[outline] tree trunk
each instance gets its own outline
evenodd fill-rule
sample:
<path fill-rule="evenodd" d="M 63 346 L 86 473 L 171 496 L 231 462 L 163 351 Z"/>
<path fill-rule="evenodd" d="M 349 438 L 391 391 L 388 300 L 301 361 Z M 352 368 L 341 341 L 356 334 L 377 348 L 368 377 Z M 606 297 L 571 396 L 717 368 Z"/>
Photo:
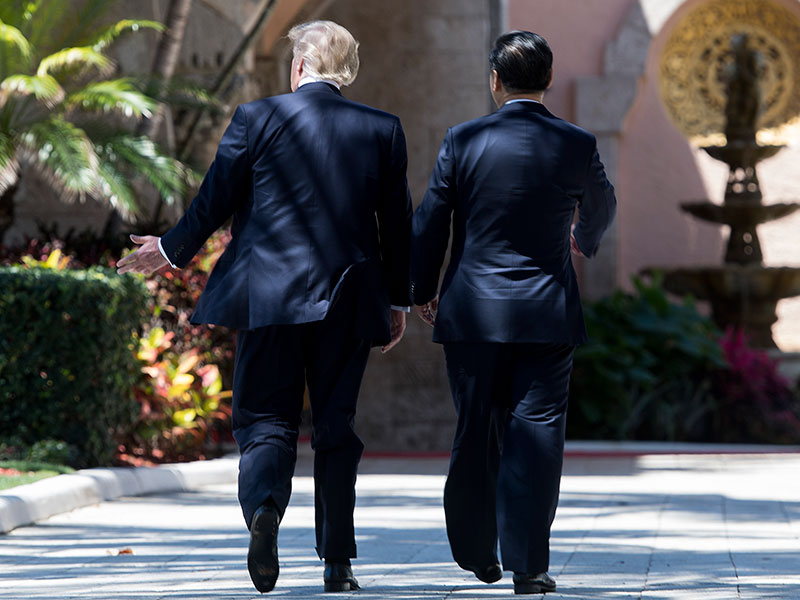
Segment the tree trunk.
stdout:
<path fill-rule="evenodd" d="M 155 55 L 151 72 L 158 82 L 165 82 L 173 76 L 178 60 L 190 9 L 192 4 L 192 0 L 171 0 L 169 6 L 165 22 L 167 29 L 162 35 Z M 159 106 L 154 113 L 151 118 L 143 120 L 138 126 L 138 133 L 151 138 L 155 136 L 161 123 L 163 115 L 163 109 Z"/>
<path fill-rule="evenodd" d="M 258 16 L 251 28 L 243 38 L 212 86 L 209 91 L 216 96 L 233 75 L 239 63 L 249 48 L 259 40 L 259 36 L 266 24 L 278 0 L 264 0 Z M 178 147 L 177 153 L 179 160 L 186 160 L 191 152 L 198 127 L 208 108 L 204 107 L 197 111 L 195 117 L 189 125 L 188 130 Z"/>
<path fill-rule="evenodd" d="M 170 0 L 165 20 L 166 29 L 160 38 L 151 69 L 151 73 L 158 86 L 164 83 L 173 75 L 177 65 L 185 30 L 193 0 Z M 158 105 L 150 119 L 142 119 L 137 128 L 137 134 L 153 139 L 157 134 L 164 116 L 164 106 Z M 104 236 L 114 236 L 120 234 L 126 226 L 125 221 L 117 210 L 112 210 L 104 227 Z M 157 225 L 160 218 L 164 202 L 163 198 L 159 195 L 156 199 L 149 225 L 151 228 Z M 170 147 L 170 152 L 175 149 Z"/>

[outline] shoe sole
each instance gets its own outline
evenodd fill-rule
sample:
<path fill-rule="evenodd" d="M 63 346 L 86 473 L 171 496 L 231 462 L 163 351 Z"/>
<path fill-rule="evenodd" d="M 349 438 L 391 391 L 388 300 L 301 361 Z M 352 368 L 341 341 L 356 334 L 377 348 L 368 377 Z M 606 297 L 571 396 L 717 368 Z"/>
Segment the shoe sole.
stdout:
<path fill-rule="evenodd" d="M 275 511 L 261 511 L 255 516 L 251 526 L 251 534 L 247 560 L 249 574 L 254 585 L 259 592 L 264 593 L 271 591 L 275 586 L 279 573 L 279 566 L 277 552 L 277 544 L 279 517 Z"/>
<path fill-rule="evenodd" d="M 360 589 L 360 587 L 351 585 L 350 581 L 344 581 L 340 582 L 324 582 L 324 592 L 338 592 L 355 591 Z"/>
<path fill-rule="evenodd" d="M 494 583 L 502 579 L 502 571 L 499 565 L 491 570 L 491 572 L 484 573 L 485 577 L 481 577 L 479 574 L 479 569 L 459 564 L 459 567 L 465 570 L 473 573 L 478 580 L 488 584 Z"/>
<path fill-rule="evenodd" d="M 514 594 L 542 594 L 552 592 L 554 592 L 557 588 L 549 586 L 544 586 L 540 584 L 514 584 Z"/>

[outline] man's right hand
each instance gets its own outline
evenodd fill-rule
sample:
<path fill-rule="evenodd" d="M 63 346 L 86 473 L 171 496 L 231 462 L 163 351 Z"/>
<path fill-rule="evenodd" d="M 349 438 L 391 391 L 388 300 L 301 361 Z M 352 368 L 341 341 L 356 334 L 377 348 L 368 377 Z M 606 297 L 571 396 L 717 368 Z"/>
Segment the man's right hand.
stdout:
<path fill-rule="evenodd" d="M 149 275 L 169 264 L 162 254 L 158 247 L 159 238 L 154 236 L 143 236 L 131 235 L 130 238 L 133 242 L 141 247 L 132 253 L 119 260 L 116 265 L 118 274 L 122 274 L 130 272 Z"/>
<path fill-rule="evenodd" d="M 417 306 L 417 312 L 421 319 L 431 326 L 434 326 L 435 321 L 438 310 L 439 297 L 438 294 L 435 298 L 423 305 Z"/>

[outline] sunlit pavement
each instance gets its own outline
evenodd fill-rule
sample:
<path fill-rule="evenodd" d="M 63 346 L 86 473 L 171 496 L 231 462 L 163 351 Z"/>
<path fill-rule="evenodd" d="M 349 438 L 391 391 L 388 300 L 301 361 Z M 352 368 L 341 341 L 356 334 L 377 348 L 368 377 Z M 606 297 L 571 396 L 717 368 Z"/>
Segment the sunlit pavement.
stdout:
<path fill-rule="evenodd" d="M 580 599 L 800 599 L 800 455 L 726 454 L 567 458 L 553 537 L 550 573 L 558 580 L 558 591 L 547 598 Z M 219 485 L 188 492 L 127 498 L 79 509 L 0 536 L 0 599 L 48 598 L 135 599 L 186 598 L 223 599 L 260 597 L 250 583 L 245 564 L 248 536 L 237 504 L 235 485 Z M 512 596 L 511 573 L 494 585 L 484 585 L 453 564 L 447 544 L 441 502 L 446 459 L 423 459 L 366 459 L 359 479 L 356 518 L 359 552 L 354 571 L 364 589 L 358 593 L 322 594 L 322 567 L 314 552 L 312 481 L 306 460 L 299 467 L 291 503 L 280 529 L 281 574 L 272 596 L 283 598 L 343 597 L 409 599 L 462 599 Z"/>

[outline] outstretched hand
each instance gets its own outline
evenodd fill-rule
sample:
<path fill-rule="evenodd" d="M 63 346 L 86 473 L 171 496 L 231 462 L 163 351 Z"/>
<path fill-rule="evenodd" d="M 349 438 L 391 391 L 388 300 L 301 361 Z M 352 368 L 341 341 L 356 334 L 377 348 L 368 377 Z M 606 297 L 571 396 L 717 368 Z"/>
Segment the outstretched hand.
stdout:
<path fill-rule="evenodd" d="M 420 317 L 424 321 L 430 326 L 434 326 L 435 321 L 438 310 L 439 297 L 437 296 L 427 303 L 423 305 L 417 306 L 417 312 Z"/>
<path fill-rule="evenodd" d="M 392 309 L 390 316 L 390 323 L 391 341 L 380 349 L 382 353 L 386 353 L 399 343 L 403 336 L 406 328 L 406 312 Z"/>
<path fill-rule="evenodd" d="M 141 246 L 137 250 L 121 259 L 117 263 L 117 273 L 122 274 L 130 272 L 149 275 L 160 269 L 168 264 L 158 247 L 159 238 L 154 236 L 145 236 L 131 235 L 130 238 L 134 243 Z"/>

